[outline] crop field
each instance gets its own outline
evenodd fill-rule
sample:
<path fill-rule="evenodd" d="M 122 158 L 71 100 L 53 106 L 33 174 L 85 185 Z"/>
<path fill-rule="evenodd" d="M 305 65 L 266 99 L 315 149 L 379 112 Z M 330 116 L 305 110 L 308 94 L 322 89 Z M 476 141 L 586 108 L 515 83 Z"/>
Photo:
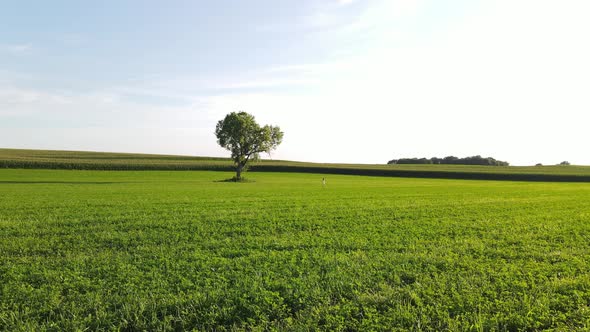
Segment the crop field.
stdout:
<path fill-rule="evenodd" d="M 590 184 L 402 178 L 328 175 L 326 187 L 321 185 L 322 174 L 248 172 L 249 183 L 222 182 L 234 174 L 230 172 L 202 171 L 100 171 L 0 169 L 0 331 L 120 330 L 129 331 L 202 330 L 414 330 L 447 331 L 530 330 L 552 329 L 565 330 L 590 330 Z"/>
<path fill-rule="evenodd" d="M 505 167 L 495 166 L 453 165 L 404 165 L 315 163 L 265 159 L 252 164 L 252 172 L 282 172 L 385 176 L 421 178 L 480 179 L 493 180 L 513 180 L 571 182 L 590 182 L 590 166 L 509 166 Z M 57 169 L 102 170 L 207 170 L 228 171 L 233 170 L 233 164 L 229 158 L 221 158 L 163 155 L 95 152 L 39 150 L 5 149 L 0 149 L 0 168 Z"/>

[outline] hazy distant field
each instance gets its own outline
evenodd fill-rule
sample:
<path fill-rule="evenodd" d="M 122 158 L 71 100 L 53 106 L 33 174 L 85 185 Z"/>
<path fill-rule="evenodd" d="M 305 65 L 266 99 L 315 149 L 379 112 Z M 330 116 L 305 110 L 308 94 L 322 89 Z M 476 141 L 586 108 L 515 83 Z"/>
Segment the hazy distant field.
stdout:
<path fill-rule="evenodd" d="M 183 330 L 266 329 L 289 330 L 321 329 L 330 330 L 412 329 L 417 330 L 489 330 L 590 329 L 590 184 L 395 178 L 329 175 L 327 188 L 321 187 L 321 174 L 252 173 L 246 175 L 257 182 L 236 184 L 216 181 L 232 177 L 230 172 L 194 171 L 173 172 L 159 171 L 128 172 L 0 169 L 0 329 L 8 331 L 29 330 Z"/>
<path fill-rule="evenodd" d="M 252 171 L 257 172 L 271 171 L 276 172 L 296 172 L 359 175 L 388 176 L 428 178 L 485 179 L 496 180 L 554 181 L 590 182 L 590 166 L 544 166 L 514 167 L 447 165 L 387 165 L 351 164 L 327 164 L 272 160 L 264 160 L 253 164 Z M 229 171 L 233 169 L 232 162 L 225 158 L 196 157 L 184 156 L 90 152 L 0 149 L 0 168 L 65 169 L 112 170 L 214 170 Z"/>

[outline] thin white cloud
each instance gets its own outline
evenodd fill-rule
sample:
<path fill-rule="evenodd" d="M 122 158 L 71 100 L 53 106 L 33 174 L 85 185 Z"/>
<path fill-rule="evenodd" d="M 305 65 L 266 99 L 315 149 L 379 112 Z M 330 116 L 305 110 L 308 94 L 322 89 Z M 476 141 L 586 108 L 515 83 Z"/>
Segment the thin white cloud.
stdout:
<path fill-rule="evenodd" d="M 338 0 L 336 1 L 339 5 L 344 6 L 349 5 L 359 0 Z"/>
<path fill-rule="evenodd" d="M 34 49 L 33 48 L 32 44 L 28 43 L 24 43 L 20 44 L 0 44 L 0 52 L 2 52 L 17 55 L 25 54 L 30 52 Z"/>
<path fill-rule="evenodd" d="M 309 65 L 296 65 L 291 68 L 289 65 L 278 67 L 271 67 L 265 70 L 228 77 L 201 77 L 167 78 L 161 77 L 144 81 L 140 80 L 135 80 L 116 87 L 109 88 L 108 91 L 122 95 L 139 95 L 170 99 L 174 99 L 180 102 L 192 102 L 199 96 L 218 93 L 242 93 L 246 90 L 285 89 L 296 87 L 309 87 L 317 84 L 317 74 L 332 64 L 320 64 L 315 66 L 315 70 L 306 71 L 302 70 Z"/>
<path fill-rule="evenodd" d="M 292 18 L 292 20 L 281 22 L 269 22 L 261 24 L 257 28 L 258 31 L 268 32 L 269 31 L 275 32 L 279 31 L 286 32 L 297 32 L 305 31 L 309 32 L 313 31 L 334 30 L 348 25 L 357 18 L 355 14 L 347 10 L 353 4 L 360 3 L 360 0 L 334 0 L 336 1 L 314 2 L 307 9 L 307 14 Z M 371 2 L 380 0 L 375 0 L 371 1 L 361 1 L 368 7 L 374 6 Z"/>
<path fill-rule="evenodd" d="M 322 12 L 318 11 L 307 16 L 302 24 L 303 27 L 310 28 L 325 28 L 337 26 L 342 23 L 342 17 L 334 13 L 330 12 Z"/>
<path fill-rule="evenodd" d="M 11 119 L 12 126 L 25 128 L 30 126 L 35 127 L 52 127 L 75 128 L 96 127 L 100 128 L 135 127 L 141 128 L 152 127 L 166 128 L 183 126 L 187 124 L 199 126 L 201 115 L 197 102 L 178 106 L 160 105 L 135 102 L 115 93 L 102 91 L 86 93 L 58 93 L 32 89 L 26 89 L 11 87 L 0 87 L 0 118 Z"/>

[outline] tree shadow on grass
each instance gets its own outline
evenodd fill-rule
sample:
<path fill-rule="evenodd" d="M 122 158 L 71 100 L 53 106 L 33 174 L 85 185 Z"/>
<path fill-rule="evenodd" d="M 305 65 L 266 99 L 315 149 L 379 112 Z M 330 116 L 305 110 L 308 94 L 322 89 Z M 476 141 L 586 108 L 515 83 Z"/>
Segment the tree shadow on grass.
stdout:
<path fill-rule="evenodd" d="M 222 182 L 237 183 L 252 183 L 256 181 L 250 179 L 244 178 L 243 178 L 239 180 L 234 177 L 232 178 L 221 180 L 217 180 L 213 182 L 217 182 L 224 183 Z"/>

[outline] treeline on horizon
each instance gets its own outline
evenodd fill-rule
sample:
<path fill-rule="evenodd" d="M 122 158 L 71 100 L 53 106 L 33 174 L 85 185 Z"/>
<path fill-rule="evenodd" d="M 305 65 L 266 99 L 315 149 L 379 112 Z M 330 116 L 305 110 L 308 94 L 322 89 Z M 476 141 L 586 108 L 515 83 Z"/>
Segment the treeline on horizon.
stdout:
<path fill-rule="evenodd" d="M 433 157 L 429 159 L 427 158 L 407 158 L 395 159 L 388 161 L 388 164 L 442 164 L 465 165 L 472 165 L 495 166 L 509 166 L 508 162 L 497 160 L 491 157 L 482 157 L 479 155 L 475 155 L 477 156 L 472 156 L 463 158 L 459 158 L 454 156 L 449 156 L 442 158 Z"/>

